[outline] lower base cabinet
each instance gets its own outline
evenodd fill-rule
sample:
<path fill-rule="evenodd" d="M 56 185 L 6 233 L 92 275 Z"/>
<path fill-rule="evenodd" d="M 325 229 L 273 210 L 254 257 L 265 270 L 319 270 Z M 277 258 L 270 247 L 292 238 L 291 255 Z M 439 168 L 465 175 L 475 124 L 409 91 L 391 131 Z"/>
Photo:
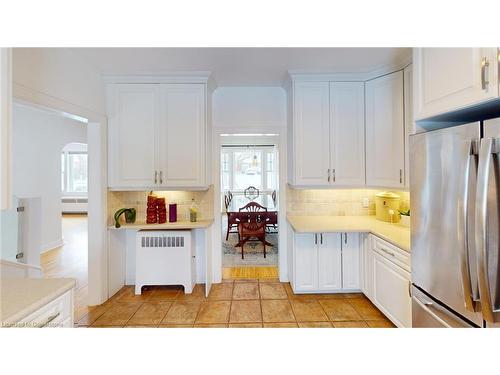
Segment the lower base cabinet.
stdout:
<path fill-rule="evenodd" d="M 398 327 L 411 327 L 412 320 L 411 313 L 411 278 L 409 270 L 409 263 L 407 266 L 408 270 L 395 263 L 395 260 L 401 262 L 401 255 L 408 256 L 404 251 L 389 244 L 382 247 L 373 246 L 366 259 L 367 263 L 367 276 L 371 281 L 371 285 L 367 284 L 367 297 Z M 376 241 L 379 245 L 381 240 L 378 237 L 372 244 Z"/>
<path fill-rule="evenodd" d="M 351 291 L 360 290 L 360 266 L 359 233 L 294 233 L 294 240 L 293 269 L 292 286 L 295 293 L 321 293 Z"/>

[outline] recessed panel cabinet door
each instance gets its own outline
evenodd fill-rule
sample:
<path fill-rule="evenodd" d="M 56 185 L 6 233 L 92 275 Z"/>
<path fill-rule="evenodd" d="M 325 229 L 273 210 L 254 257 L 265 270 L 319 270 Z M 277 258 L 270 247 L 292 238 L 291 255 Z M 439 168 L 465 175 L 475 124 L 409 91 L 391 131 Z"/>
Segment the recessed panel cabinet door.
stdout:
<path fill-rule="evenodd" d="M 331 174 L 331 183 L 335 186 L 363 186 L 365 183 L 365 134 L 364 111 L 364 82 L 332 82 L 330 85 L 330 116 Z"/>
<path fill-rule="evenodd" d="M 410 283 L 410 274 L 406 271 L 396 265 L 383 257 L 373 250 L 373 279 L 374 285 L 372 302 L 394 323 L 399 327 L 411 327 L 411 298 L 409 293 Z"/>
<path fill-rule="evenodd" d="M 498 64 L 496 48 L 415 48 L 413 57 L 415 73 L 416 99 L 416 119 L 419 120 L 480 103 L 487 100 L 498 97 Z"/>
<path fill-rule="evenodd" d="M 109 179 L 108 186 L 114 188 L 131 188 L 150 187 L 154 185 L 156 165 L 156 149 L 158 110 L 158 85 L 134 84 L 115 84 L 109 86 L 108 99 L 108 117 Z"/>
<path fill-rule="evenodd" d="M 342 276 L 343 274 L 342 285 L 343 289 L 348 290 L 357 290 L 361 289 L 360 280 L 360 254 L 361 250 L 360 245 L 360 233 L 342 233 Z"/>
<path fill-rule="evenodd" d="M 206 157 L 205 153 L 206 147 L 206 119 L 205 84 L 162 84 L 160 98 L 161 111 L 159 131 L 159 169 L 161 173 L 160 184 L 164 186 L 175 187 L 202 187 L 206 185 L 205 173 Z"/>
<path fill-rule="evenodd" d="M 328 173 L 330 157 L 329 134 L 329 82 L 294 82 L 294 148 L 295 152 L 294 159 L 294 184 L 306 186 L 324 186 L 329 185 L 328 177 Z"/>
<path fill-rule="evenodd" d="M 366 91 L 366 185 L 374 187 L 393 187 L 397 188 L 404 187 L 404 123 L 403 100 L 403 72 L 399 71 L 367 82 L 365 87 Z"/>
<path fill-rule="evenodd" d="M 319 235 L 309 233 L 305 234 L 299 233 L 294 234 L 294 290 L 299 291 L 314 291 L 318 289 L 318 250 L 317 239 Z"/>
<path fill-rule="evenodd" d="M 319 290 L 324 291 L 332 290 L 333 291 L 342 289 L 342 254 L 340 238 L 340 233 L 325 233 L 323 234 L 318 234 L 319 239 L 318 240 L 319 244 L 318 251 L 318 274 Z"/>

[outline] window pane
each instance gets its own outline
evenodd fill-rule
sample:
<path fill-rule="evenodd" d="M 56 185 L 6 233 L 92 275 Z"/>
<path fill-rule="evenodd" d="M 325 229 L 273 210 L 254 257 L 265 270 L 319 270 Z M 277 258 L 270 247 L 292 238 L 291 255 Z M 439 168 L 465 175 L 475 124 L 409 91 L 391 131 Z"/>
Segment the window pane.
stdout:
<path fill-rule="evenodd" d="M 228 152 L 223 152 L 221 155 L 221 170 L 222 178 L 221 185 L 223 190 L 230 190 L 230 175 L 229 158 L 230 156 Z"/>
<path fill-rule="evenodd" d="M 68 170 L 69 178 L 67 191 L 71 193 L 85 193 L 88 191 L 87 182 L 87 154 L 68 154 L 69 162 Z"/>
<path fill-rule="evenodd" d="M 235 151 L 234 154 L 233 164 L 234 178 L 234 190 L 243 190 L 250 186 L 253 186 L 259 189 L 262 189 L 262 151 L 250 150 L 248 151 Z"/>
<path fill-rule="evenodd" d="M 271 190 L 275 190 L 276 188 L 276 174 L 277 174 L 275 170 L 275 159 L 276 153 L 274 152 L 270 152 L 266 154 L 266 188 Z"/>
<path fill-rule="evenodd" d="M 63 152 L 61 155 L 61 191 L 64 192 L 65 190 L 65 182 L 66 176 L 65 159 L 65 155 Z"/>

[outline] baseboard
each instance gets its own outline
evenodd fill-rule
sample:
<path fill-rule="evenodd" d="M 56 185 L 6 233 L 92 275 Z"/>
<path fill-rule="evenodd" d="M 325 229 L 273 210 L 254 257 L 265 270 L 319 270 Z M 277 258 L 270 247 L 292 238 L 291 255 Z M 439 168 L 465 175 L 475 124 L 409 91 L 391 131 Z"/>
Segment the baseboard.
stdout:
<path fill-rule="evenodd" d="M 61 239 L 42 245 L 40 254 L 41 253 L 42 254 L 55 248 L 60 247 L 64 245 L 64 241 L 62 237 Z"/>

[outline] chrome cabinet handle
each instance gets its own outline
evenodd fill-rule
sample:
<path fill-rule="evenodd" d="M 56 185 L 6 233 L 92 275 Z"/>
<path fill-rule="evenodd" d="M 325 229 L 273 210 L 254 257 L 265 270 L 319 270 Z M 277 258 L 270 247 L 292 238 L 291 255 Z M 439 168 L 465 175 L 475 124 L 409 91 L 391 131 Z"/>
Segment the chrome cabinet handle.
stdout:
<path fill-rule="evenodd" d="M 157 184 L 157 179 L 158 173 L 155 169 L 155 173 L 154 177 L 155 175 L 154 179 L 154 183 Z"/>
<path fill-rule="evenodd" d="M 489 62 L 487 58 L 485 57 L 483 57 L 481 63 L 481 86 L 483 90 L 486 90 L 489 83 L 487 76 L 487 70 L 489 66 Z"/>
<path fill-rule="evenodd" d="M 320 244 L 323 244 L 323 235 L 324 234 L 320 233 Z"/>
<path fill-rule="evenodd" d="M 347 234 L 345 231 L 344 236 L 344 244 L 347 244 Z"/>
<path fill-rule="evenodd" d="M 409 298 L 412 298 L 411 288 L 412 286 L 411 281 L 408 281 L 408 290 Z"/>
<path fill-rule="evenodd" d="M 461 243 L 460 250 L 460 265 L 464 295 L 464 301 L 466 309 L 472 312 L 477 311 L 478 307 L 474 299 L 473 294 L 470 274 L 469 253 L 468 238 L 467 234 L 469 225 L 468 226 L 469 205 L 468 198 L 469 194 L 470 172 L 470 165 L 471 157 L 473 154 L 473 145 L 472 141 L 466 141 L 464 149 L 464 155 L 468 155 L 465 159 L 465 163 L 462 167 L 465 173 L 462 182 L 464 184 L 461 196 L 458 201 L 458 208 L 459 220 L 461 224 L 462 230 L 458 230 L 459 243 Z"/>
<path fill-rule="evenodd" d="M 317 233 L 315 233 L 315 243 L 317 246 L 318 241 L 317 243 Z"/>
<path fill-rule="evenodd" d="M 160 171 L 159 176 L 160 185 L 161 184 L 163 184 L 163 179 L 162 174 L 163 176 L 162 171 Z"/>
<path fill-rule="evenodd" d="M 333 174 L 332 172 L 333 176 L 333 182 L 336 182 L 336 169 L 334 169 L 332 170 Z"/>
<path fill-rule="evenodd" d="M 331 178 L 330 175 L 330 169 L 328 169 L 328 181 L 329 183 Z"/>
<path fill-rule="evenodd" d="M 491 294 L 489 282 L 488 267 L 488 216 L 488 199 L 489 178 L 491 166 L 492 154 L 494 150 L 494 140 L 491 138 L 484 138 L 481 142 L 481 148 L 480 146 L 476 198 L 475 236 L 477 264 L 478 279 L 480 299 L 483 316 L 486 321 L 494 323 L 500 320 L 497 318 L 499 311 L 495 311 L 491 301 Z"/>
<path fill-rule="evenodd" d="M 400 169 L 399 172 L 399 178 L 401 184 L 403 182 L 402 175 L 402 169 Z"/>
<path fill-rule="evenodd" d="M 41 328 L 45 327 L 58 317 L 60 314 L 60 312 L 58 312 L 50 316 L 49 317 L 45 322 L 40 324 L 35 327 L 40 328 Z"/>
<path fill-rule="evenodd" d="M 397 256 L 395 254 L 395 253 L 392 252 L 386 249 L 381 247 L 380 249 L 387 254 L 393 257 Z"/>

